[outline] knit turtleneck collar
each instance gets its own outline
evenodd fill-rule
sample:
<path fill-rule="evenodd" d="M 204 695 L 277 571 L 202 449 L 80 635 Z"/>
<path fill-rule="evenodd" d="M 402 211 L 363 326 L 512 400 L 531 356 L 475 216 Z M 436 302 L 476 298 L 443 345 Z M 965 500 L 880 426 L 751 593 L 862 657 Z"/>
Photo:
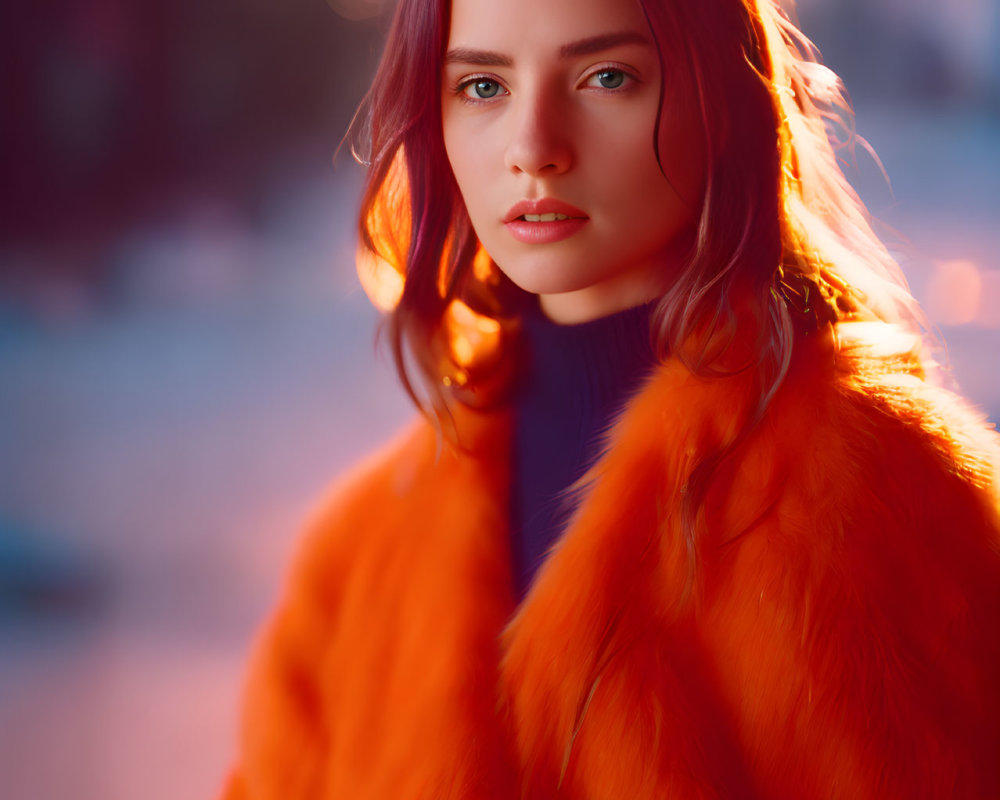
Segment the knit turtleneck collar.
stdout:
<path fill-rule="evenodd" d="M 511 512 L 515 577 L 523 595 L 545 553 L 561 532 L 570 509 L 565 490 L 575 483 L 599 457 L 603 435 L 615 416 L 654 365 L 655 357 L 650 340 L 650 305 L 643 305 L 577 325 L 560 325 L 548 319 L 539 310 L 529 314 L 524 322 L 526 364 L 514 400 L 516 422 L 513 461 Z"/>
<path fill-rule="evenodd" d="M 650 322 L 651 304 L 646 304 L 580 324 L 564 325 L 552 321 L 539 310 L 529 313 L 524 322 L 527 362 L 519 397 L 540 393 L 575 407 L 601 406 L 624 400 L 642 376 L 655 362 L 650 339 Z"/>

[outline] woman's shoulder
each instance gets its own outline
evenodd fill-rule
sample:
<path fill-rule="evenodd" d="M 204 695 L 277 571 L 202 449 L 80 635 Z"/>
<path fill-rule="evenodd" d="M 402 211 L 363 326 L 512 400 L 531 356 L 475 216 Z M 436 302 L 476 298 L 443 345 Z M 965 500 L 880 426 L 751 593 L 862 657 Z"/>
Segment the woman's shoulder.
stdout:
<path fill-rule="evenodd" d="M 292 579 L 312 583 L 328 583 L 338 577 L 332 573 L 345 568 L 358 549 L 385 535 L 390 527 L 392 516 L 399 513 L 399 505 L 410 495 L 419 476 L 436 458 L 437 445 L 434 430 L 425 418 L 418 416 L 388 440 L 333 479 L 314 506 L 301 531 L 291 565 Z"/>
<path fill-rule="evenodd" d="M 705 504 L 706 514 L 726 538 L 735 538 L 752 526 L 799 533 L 777 538 L 793 552 L 813 549 L 822 541 L 843 543 L 847 539 L 885 544 L 894 538 L 890 531 L 924 540 L 934 550 L 948 548 L 964 536 L 995 561 L 1000 549 L 1000 437 L 983 415 L 936 378 L 934 365 L 923 354 L 920 338 L 885 323 L 841 324 L 833 337 L 812 336 L 799 343 L 782 384 L 758 421 L 751 425 L 761 393 L 750 370 L 726 378 L 698 377 L 675 359 L 664 363 L 619 423 L 610 455 L 630 468 L 652 455 L 666 485 L 684 493 L 694 471 L 707 457 L 720 456 Z"/>
<path fill-rule="evenodd" d="M 834 348 L 811 342 L 799 351 L 783 383 L 733 473 L 730 496 L 755 497 L 757 501 L 730 518 L 767 521 L 768 545 L 778 559 L 808 565 L 813 574 L 846 574 L 869 591 L 890 579 L 895 589 L 907 585 L 918 592 L 932 572 L 958 596 L 975 584 L 984 597 L 1000 575 L 1000 437 L 982 414 L 936 378 L 934 364 L 924 357 L 920 338 L 883 323 L 841 325 Z M 752 489 L 741 493 L 740 483 Z"/>
<path fill-rule="evenodd" d="M 367 517 L 375 516 L 385 507 L 372 502 L 388 494 L 405 495 L 421 466 L 435 457 L 435 432 L 425 418 L 418 417 L 412 420 L 393 436 L 334 478 L 316 505 L 306 526 L 307 533 L 335 527 L 339 519 L 360 514 Z"/>
<path fill-rule="evenodd" d="M 951 487 L 956 491 L 968 490 L 996 511 L 1000 478 L 1000 437 L 982 413 L 944 383 L 941 369 L 925 355 L 921 336 L 883 323 L 852 323 L 839 326 L 835 355 L 829 365 L 810 365 L 789 380 L 789 393 L 776 407 L 775 419 L 799 416 L 799 424 L 816 428 L 812 437 L 804 437 L 819 460 L 828 453 L 833 471 L 865 476 L 874 487 L 894 488 L 912 499 L 915 490 Z"/>
<path fill-rule="evenodd" d="M 309 518 L 297 544 L 286 583 L 287 591 L 325 597 L 325 605 L 340 605 L 345 593 L 364 597 L 384 590 L 387 572 L 398 568 L 401 576 L 424 563 L 432 572 L 435 559 L 451 559 L 457 546 L 443 517 L 490 519 L 503 515 L 494 488 L 506 485 L 508 417 L 500 413 L 458 409 L 438 425 L 421 414 L 392 439 L 335 480 Z"/>
<path fill-rule="evenodd" d="M 658 368 L 615 427 L 611 441 L 620 452 L 660 450 L 677 460 L 676 468 L 681 472 L 705 453 L 727 450 L 740 439 L 739 452 L 761 458 L 761 450 L 776 467 L 791 461 L 811 464 L 822 473 L 840 471 L 844 459 L 879 469 L 899 448 L 912 460 L 907 469 L 899 471 L 898 478 L 920 472 L 957 474 L 974 485 L 997 487 L 1000 462 L 1000 437 L 983 415 L 939 379 L 941 371 L 925 356 L 921 337 L 886 323 L 843 323 L 827 335 L 802 336 L 778 390 L 754 423 L 762 393 L 755 370 L 739 370 L 726 377 L 700 376 L 677 358 L 670 358 Z"/>

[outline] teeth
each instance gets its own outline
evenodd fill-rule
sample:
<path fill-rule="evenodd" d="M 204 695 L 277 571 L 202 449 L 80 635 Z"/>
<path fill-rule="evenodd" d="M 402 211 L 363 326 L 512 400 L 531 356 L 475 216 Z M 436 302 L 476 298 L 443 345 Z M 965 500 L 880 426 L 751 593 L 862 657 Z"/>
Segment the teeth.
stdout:
<path fill-rule="evenodd" d="M 523 220 L 530 222 L 551 222 L 559 220 L 564 220 L 569 218 L 567 215 L 555 213 L 548 213 L 544 214 L 523 214 Z"/>

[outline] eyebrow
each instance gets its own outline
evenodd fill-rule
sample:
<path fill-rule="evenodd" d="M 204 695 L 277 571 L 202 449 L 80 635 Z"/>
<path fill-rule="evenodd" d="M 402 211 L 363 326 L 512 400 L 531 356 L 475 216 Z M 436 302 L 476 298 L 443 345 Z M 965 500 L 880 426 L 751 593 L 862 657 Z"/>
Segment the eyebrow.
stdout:
<path fill-rule="evenodd" d="M 603 34 L 574 41 L 560 47 L 559 56 L 562 60 L 592 55 L 617 47 L 635 44 L 652 47 L 652 43 L 649 38 L 641 33 L 632 31 L 625 31 L 613 33 Z M 444 58 L 444 64 L 457 63 L 483 66 L 512 67 L 515 62 L 511 56 L 494 51 L 465 48 L 455 48 L 447 51 Z"/>
<path fill-rule="evenodd" d="M 561 58 L 571 58 L 596 54 L 612 48 L 626 45 L 637 44 L 651 47 L 652 43 L 648 37 L 638 32 L 630 31 L 624 31 L 615 33 L 604 34 L 579 40 L 565 45 L 560 48 L 559 54 Z"/>

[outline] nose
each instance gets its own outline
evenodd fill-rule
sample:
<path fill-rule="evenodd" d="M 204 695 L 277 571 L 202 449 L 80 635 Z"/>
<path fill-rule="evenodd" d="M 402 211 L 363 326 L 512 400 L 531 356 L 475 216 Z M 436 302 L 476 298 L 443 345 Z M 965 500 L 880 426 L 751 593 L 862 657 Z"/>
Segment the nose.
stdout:
<path fill-rule="evenodd" d="M 571 127 L 568 116 L 557 99 L 549 92 L 538 90 L 522 93 L 512 115 L 512 127 L 505 155 L 505 165 L 512 173 L 524 173 L 534 177 L 543 177 L 562 174 L 571 168 L 574 158 L 571 137 Z"/>

